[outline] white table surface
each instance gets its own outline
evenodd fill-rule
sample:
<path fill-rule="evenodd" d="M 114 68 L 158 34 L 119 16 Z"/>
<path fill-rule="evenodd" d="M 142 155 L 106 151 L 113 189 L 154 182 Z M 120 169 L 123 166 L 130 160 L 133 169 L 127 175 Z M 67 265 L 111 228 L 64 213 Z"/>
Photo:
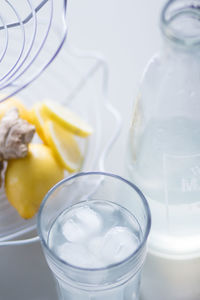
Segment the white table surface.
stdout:
<path fill-rule="evenodd" d="M 160 46 L 160 35 L 158 27 L 160 8 L 164 0 L 71 0 L 68 4 L 68 17 L 69 33 L 68 38 L 73 44 L 82 49 L 97 51 L 104 55 L 108 62 L 110 71 L 109 90 L 109 98 L 112 103 L 121 113 L 123 120 L 123 127 L 120 135 L 111 152 L 107 165 L 107 170 L 122 175 L 124 174 L 124 163 L 123 158 L 125 154 L 126 141 L 134 98 L 137 93 L 138 84 L 144 68 L 147 62 L 152 55 Z M 55 288 L 51 273 L 48 270 L 39 243 L 33 246 L 27 245 L 23 249 L 17 248 L 12 248 L 7 251 L 6 255 L 8 263 L 0 260 L 1 275 L 0 282 L 0 300 L 56 300 Z M 162 272 L 168 264 L 168 262 L 159 261 L 149 255 L 144 268 L 144 274 L 142 278 L 142 300 L 200 300 L 200 292 L 194 288 L 194 293 L 187 285 L 187 292 L 183 293 L 178 292 L 177 296 L 173 298 L 169 285 L 162 283 L 168 280 L 167 276 L 162 276 Z M 179 276 L 176 270 L 182 270 L 187 273 L 187 266 L 180 263 L 174 266 L 174 271 L 173 288 L 176 289 L 176 276 Z M 4 249 L 0 248 L 0 257 L 4 257 Z M 19 271 L 23 263 L 23 272 Z M 12 272 L 13 265 L 16 272 Z M 177 280 L 177 284 L 183 284 Z"/>

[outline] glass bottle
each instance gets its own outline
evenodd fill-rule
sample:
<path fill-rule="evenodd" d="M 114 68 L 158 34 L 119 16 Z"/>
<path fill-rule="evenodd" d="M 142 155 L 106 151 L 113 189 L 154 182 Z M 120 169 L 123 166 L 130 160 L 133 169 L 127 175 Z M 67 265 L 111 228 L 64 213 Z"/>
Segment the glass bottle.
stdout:
<path fill-rule="evenodd" d="M 171 257 L 194 257 L 199 255 L 200 251 L 200 1 L 170 0 L 164 7 L 161 14 L 161 30 L 163 38 L 162 48 L 150 61 L 143 75 L 139 93 L 135 103 L 133 117 L 128 140 L 127 167 L 131 180 L 141 188 L 149 203 L 152 215 L 152 228 L 149 243 L 150 252 Z"/>

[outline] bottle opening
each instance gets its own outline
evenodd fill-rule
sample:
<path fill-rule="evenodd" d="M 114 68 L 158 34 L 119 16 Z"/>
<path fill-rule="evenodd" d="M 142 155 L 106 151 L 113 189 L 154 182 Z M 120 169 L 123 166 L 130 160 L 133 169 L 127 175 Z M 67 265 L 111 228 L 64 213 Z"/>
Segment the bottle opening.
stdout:
<path fill-rule="evenodd" d="M 169 0 L 163 9 L 161 15 L 161 29 L 165 37 L 176 43 L 180 45 L 189 47 L 200 46 L 200 0 Z"/>

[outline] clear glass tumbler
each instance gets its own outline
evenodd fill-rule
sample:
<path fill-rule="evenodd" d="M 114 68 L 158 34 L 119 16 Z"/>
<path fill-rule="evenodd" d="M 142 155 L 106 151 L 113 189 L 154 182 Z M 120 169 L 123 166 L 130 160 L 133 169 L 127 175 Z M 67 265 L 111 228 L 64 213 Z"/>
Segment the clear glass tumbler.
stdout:
<path fill-rule="evenodd" d="M 90 172 L 88 173 L 80 173 L 65 179 L 53 187 L 48 193 L 44 199 L 38 215 L 38 230 L 46 260 L 58 283 L 60 299 L 75 300 L 99 300 L 103 299 L 116 300 L 134 300 L 138 299 L 141 269 L 143 265 L 146 255 L 146 243 L 150 229 L 151 222 L 150 211 L 146 199 L 138 188 L 133 184 L 117 175 L 100 172 Z M 81 255 L 81 250 L 77 262 L 72 263 L 71 259 L 75 253 L 70 254 L 69 260 L 65 259 L 54 250 L 60 243 L 59 238 L 60 234 L 64 232 L 61 221 L 57 227 L 56 235 L 54 241 L 54 248 L 50 247 L 49 240 L 51 231 L 60 217 L 64 216 L 75 208 L 80 208 L 84 210 L 86 206 L 92 204 L 95 211 L 100 208 L 102 215 L 98 216 L 103 220 L 100 231 L 104 240 L 105 227 L 110 225 L 112 233 L 114 228 L 123 228 L 131 222 L 132 232 L 137 240 L 137 244 L 131 253 L 129 250 L 126 257 L 113 263 L 113 261 L 104 266 L 95 265 L 87 267 L 79 263 Z M 110 236 L 107 240 L 97 245 L 96 250 L 99 250 L 100 256 L 103 252 L 106 256 L 108 250 L 117 247 L 121 251 L 121 245 L 116 244 L 115 236 Z M 93 222 L 92 226 L 88 227 L 90 231 L 95 232 L 96 220 L 93 214 L 81 220 L 84 228 L 84 223 Z M 123 224 L 119 226 L 121 215 L 126 216 L 123 220 Z M 72 240 L 80 236 L 72 236 Z M 88 257 L 88 263 L 93 261 Z M 87 243 L 91 243 L 90 238 Z M 76 239 L 76 244 L 80 241 Z M 80 232 L 81 228 L 79 228 L 78 235 Z M 86 252 L 84 256 L 88 256 Z"/>

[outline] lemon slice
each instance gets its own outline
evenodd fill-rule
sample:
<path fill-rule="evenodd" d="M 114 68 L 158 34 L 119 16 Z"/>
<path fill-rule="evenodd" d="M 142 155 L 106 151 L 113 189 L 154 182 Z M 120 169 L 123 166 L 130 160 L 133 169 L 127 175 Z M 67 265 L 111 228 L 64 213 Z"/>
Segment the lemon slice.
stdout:
<path fill-rule="evenodd" d="M 20 100 L 16 98 L 12 97 L 0 103 L 0 121 L 7 111 L 14 107 L 17 107 L 19 112 L 19 116 L 27 121 L 29 121 L 29 116 L 28 111 Z"/>
<path fill-rule="evenodd" d="M 72 133 L 71 133 L 61 126 L 55 122 L 48 120 L 47 120 L 44 127 L 45 129 L 45 137 L 48 144 L 51 148 L 55 155 L 55 156 L 64 168 L 68 170 L 69 172 L 73 172 L 78 171 L 81 167 L 83 160 L 82 154 L 81 153 L 77 142 L 74 137 Z"/>
<path fill-rule="evenodd" d="M 73 112 L 67 108 L 52 101 L 44 101 L 43 103 L 42 110 L 51 120 L 55 121 L 73 133 L 82 137 L 86 137 L 90 135 L 93 131 L 91 127 L 83 120 L 77 115 Z"/>
<path fill-rule="evenodd" d="M 31 117 L 30 118 L 30 122 L 35 125 L 37 133 L 44 143 L 46 143 L 44 129 L 45 120 L 47 119 L 42 111 L 43 104 L 38 102 L 39 103 L 36 103 L 30 111 L 29 113 Z"/>

